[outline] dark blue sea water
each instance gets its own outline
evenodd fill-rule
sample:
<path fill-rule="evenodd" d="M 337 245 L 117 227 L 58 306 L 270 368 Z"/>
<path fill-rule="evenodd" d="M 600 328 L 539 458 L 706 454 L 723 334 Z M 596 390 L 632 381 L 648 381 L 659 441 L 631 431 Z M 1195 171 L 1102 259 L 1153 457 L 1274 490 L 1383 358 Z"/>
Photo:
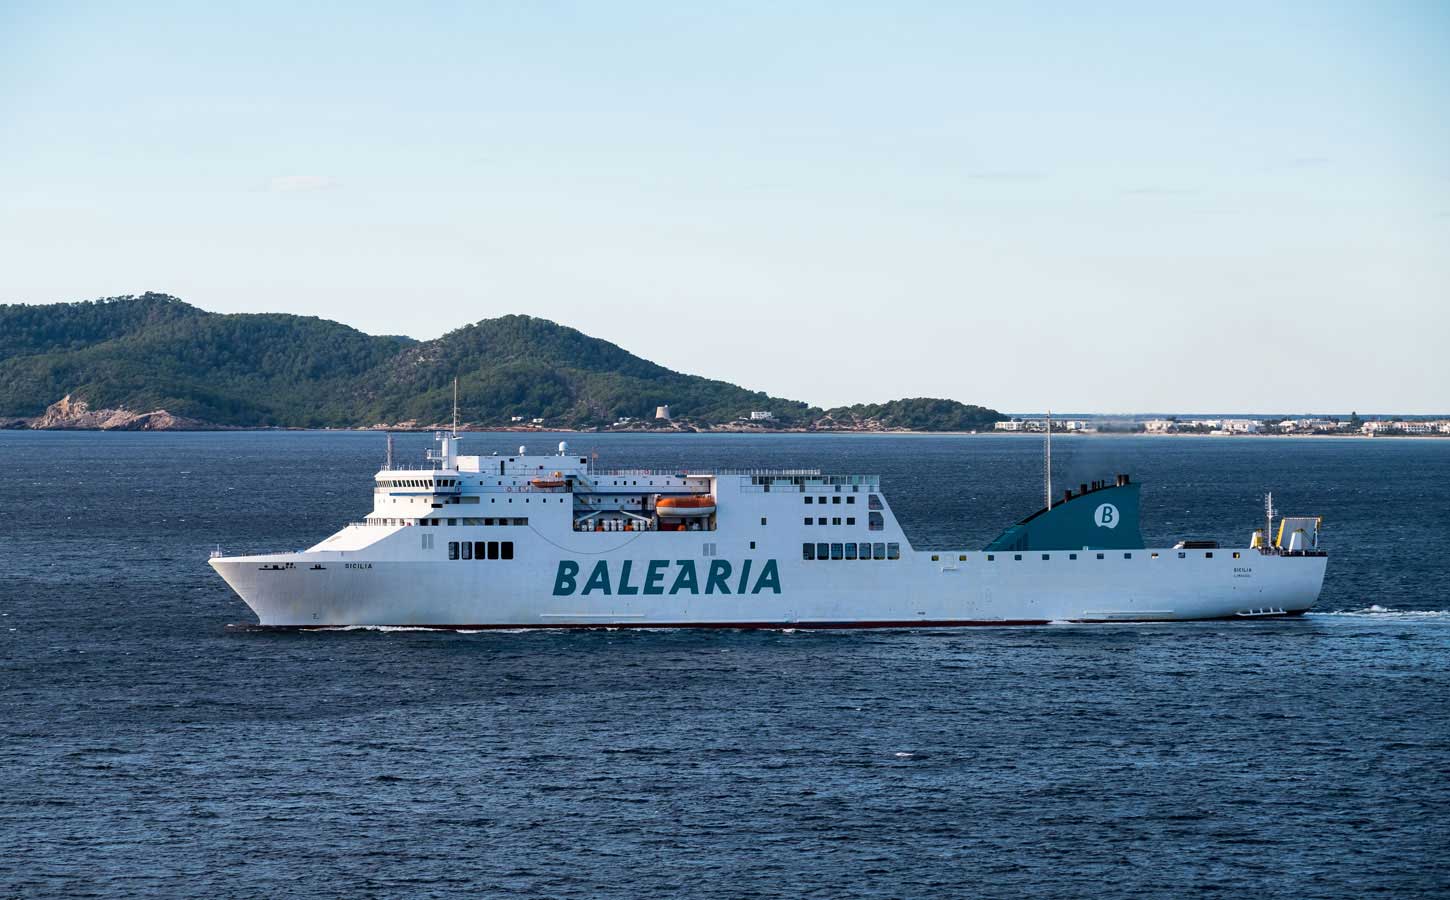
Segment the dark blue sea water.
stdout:
<path fill-rule="evenodd" d="M 253 618 L 204 563 L 214 544 L 229 552 L 303 548 L 368 509 L 381 436 L 319 433 L 147 434 L 0 433 L 0 896 L 297 896 L 758 897 L 1093 896 L 1412 897 L 1450 893 L 1450 596 L 1450 441 L 1090 438 L 1056 443 L 1059 485 L 1130 471 L 1144 486 L 1144 534 L 1154 543 L 1186 536 L 1242 541 L 1261 518 L 1260 494 L 1271 488 L 1286 514 L 1322 514 L 1332 558 L 1321 608 L 1297 621 L 824 633 L 643 631 L 480 633 L 361 631 L 279 634 L 227 628 Z M 833 471 L 876 472 L 917 545 L 979 545 L 1040 504 L 1040 444 L 1012 437 L 574 436 L 574 446 L 618 465 L 818 466 Z M 509 450 L 518 436 L 476 435 L 465 450 Z M 403 437 L 399 453 L 421 454 L 423 437 Z"/>

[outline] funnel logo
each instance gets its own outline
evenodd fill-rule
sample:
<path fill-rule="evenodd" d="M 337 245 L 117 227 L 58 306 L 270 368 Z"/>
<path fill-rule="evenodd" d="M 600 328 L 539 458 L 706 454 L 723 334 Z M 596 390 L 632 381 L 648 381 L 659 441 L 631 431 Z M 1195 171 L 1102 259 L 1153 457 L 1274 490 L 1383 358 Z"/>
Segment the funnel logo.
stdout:
<path fill-rule="evenodd" d="M 1094 514 L 1096 526 L 1111 529 L 1116 528 L 1120 519 L 1119 511 L 1116 506 L 1110 503 L 1105 503 L 1098 506 Z"/>

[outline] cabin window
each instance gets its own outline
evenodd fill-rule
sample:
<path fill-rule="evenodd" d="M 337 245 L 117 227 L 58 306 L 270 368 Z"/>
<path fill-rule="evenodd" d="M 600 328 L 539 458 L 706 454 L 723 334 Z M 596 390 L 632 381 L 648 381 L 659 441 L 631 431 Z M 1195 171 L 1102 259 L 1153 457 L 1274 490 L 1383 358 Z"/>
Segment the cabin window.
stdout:
<path fill-rule="evenodd" d="M 821 542 L 816 544 L 816 556 L 818 560 L 829 560 L 829 544 L 827 543 Z"/>
<path fill-rule="evenodd" d="M 1070 553 L 1069 556 L 1069 560 L 1075 560 L 1078 558 L 1076 553 Z"/>
<path fill-rule="evenodd" d="M 839 517 L 832 517 L 832 525 L 838 526 L 842 524 L 842 519 Z"/>
<path fill-rule="evenodd" d="M 1204 558 L 1209 559 L 1213 558 L 1213 553 L 1211 552 L 1207 552 L 1204 554 Z"/>
<path fill-rule="evenodd" d="M 846 525 L 855 525 L 856 521 L 854 517 L 846 517 Z"/>
<path fill-rule="evenodd" d="M 812 561 L 815 559 L 815 547 L 814 543 L 807 542 L 802 545 L 803 560 Z"/>
<path fill-rule="evenodd" d="M 1240 553 L 1238 552 L 1234 552 L 1233 551 L 1232 558 L 1237 559 L 1241 558 L 1240 557 Z"/>
<path fill-rule="evenodd" d="M 464 560 L 472 560 L 472 542 L 464 541 L 460 543 L 461 558 Z"/>
<path fill-rule="evenodd" d="M 986 558 L 988 562 L 989 561 L 995 561 L 995 555 L 993 554 L 987 554 Z"/>
<path fill-rule="evenodd" d="M 900 548 L 898 543 L 887 543 L 887 559 L 892 560 L 896 560 L 900 558 Z"/>
<path fill-rule="evenodd" d="M 841 504 L 841 496 L 832 496 L 832 504 Z"/>
<path fill-rule="evenodd" d="M 1124 559 L 1130 559 L 1132 558 L 1132 554 L 1128 552 L 1126 552 L 1122 555 Z"/>
<path fill-rule="evenodd" d="M 1186 558 L 1186 553 L 1181 551 L 1177 553 L 1178 557 L 1178 558 L 1183 559 L 1181 558 Z"/>
<path fill-rule="evenodd" d="M 1017 561 L 1021 561 L 1023 558 L 1022 554 L 1014 554 L 1014 560 Z"/>
<path fill-rule="evenodd" d="M 767 523 L 767 517 L 761 517 L 760 524 L 764 527 Z"/>
<path fill-rule="evenodd" d="M 448 543 L 448 558 L 451 560 L 457 560 L 459 557 L 459 542 L 453 541 Z"/>
<path fill-rule="evenodd" d="M 501 558 L 504 560 L 512 560 L 514 557 L 514 542 L 510 541 L 501 542 Z"/>
<path fill-rule="evenodd" d="M 489 541 L 487 548 L 487 558 L 490 560 L 495 560 L 499 559 L 499 545 L 497 541 Z"/>
<path fill-rule="evenodd" d="M 806 495 L 804 498 L 804 502 L 807 504 L 812 504 L 814 501 L 814 497 L 810 495 Z"/>
<path fill-rule="evenodd" d="M 814 521 L 813 517 L 804 517 L 804 524 L 808 526 L 813 525 Z"/>
<path fill-rule="evenodd" d="M 967 556 L 964 554 L 960 555 L 959 554 L 958 560 L 962 562 L 964 562 L 967 560 Z"/>
<path fill-rule="evenodd" d="M 822 525 L 823 526 L 827 524 L 827 517 L 819 517 L 817 520 L 818 525 Z"/>
<path fill-rule="evenodd" d="M 933 561 L 939 561 L 939 555 L 935 554 L 934 553 L 931 557 L 932 562 Z"/>
<path fill-rule="evenodd" d="M 884 509 L 878 494 L 870 494 L 868 497 L 868 509 L 873 510 L 879 510 Z"/>
<path fill-rule="evenodd" d="M 1097 553 L 1096 556 L 1097 560 L 1101 560 L 1105 559 L 1105 554 L 1101 553 Z"/>
<path fill-rule="evenodd" d="M 458 520 L 455 518 L 449 518 L 447 521 L 449 526 L 455 526 L 458 524 Z"/>
<path fill-rule="evenodd" d="M 839 543 L 833 543 L 830 545 L 831 559 L 834 560 L 843 560 L 843 544 Z"/>
<path fill-rule="evenodd" d="M 868 513 L 868 530 L 879 531 L 884 530 L 884 518 L 880 512 L 873 511 Z"/>
<path fill-rule="evenodd" d="M 857 499 L 853 496 L 846 496 L 846 504 L 854 504 Z"/>
<path fill-rule="evenodd" d="M 480 560 L 484 560 L 486 557 L 486 542 L 478 541 L 473 543 L 474 553 L 475 559 Z"/>
<path fill-rule="evenodd" d="M 857 557 L 857 545 L 854 543 L 846 543 L 844 546 L 846 560 L 855 560 Z"/>
<path fill-rule="evenodd" d="M 1045 561 L 1050 560 L 1050 555 L 1045 553 L 1043 553 L 1041 558 Z"/>

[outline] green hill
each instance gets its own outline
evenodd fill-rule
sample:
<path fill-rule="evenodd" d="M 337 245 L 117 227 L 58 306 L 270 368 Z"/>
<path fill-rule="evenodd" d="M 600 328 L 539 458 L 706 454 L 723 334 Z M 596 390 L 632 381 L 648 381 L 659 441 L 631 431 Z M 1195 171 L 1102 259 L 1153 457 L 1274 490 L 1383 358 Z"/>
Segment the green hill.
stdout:
<path fill-rule="evenodd" d="M 519 315 L 484 320 L 425 343 L 399 336 L 372 336 L 330 320 L 281 314 L 219 314 L 200 310 L 168 295 L 149 294 L 52 305 L 0 305 L 0 418 L 35 417 L 64 395 L 87 402 L 92 409 L 166 410 L 175 415 L 231 426 L 351 427 L 413 420 L 425 425 L 449 419 L 453 377 L 458 377 L 465 421 L 483 426 L 507 425 L 516 415 L 564 428 L 608 424 L 623 416 L 650 420 L 656 407 L 668 403 L 675 417 L 709 425 L 734 421 L 754 410 L 769 410 L 781 426 L 812 426 L 822 410 L 727 383 L 672 371 L 603 341 L 546 320 Z M 876 419 L 886 427 L 956 429 L 1001 417 L 994 412 L 949 401 L 910 400 L 831 411 L 838 418 Z"/>

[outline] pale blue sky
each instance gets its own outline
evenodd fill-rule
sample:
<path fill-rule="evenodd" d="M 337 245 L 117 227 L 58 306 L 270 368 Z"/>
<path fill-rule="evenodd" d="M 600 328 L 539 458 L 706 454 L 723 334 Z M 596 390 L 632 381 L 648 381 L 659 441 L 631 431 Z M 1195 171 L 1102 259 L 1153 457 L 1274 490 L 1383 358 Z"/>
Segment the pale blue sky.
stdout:
<path fill-rule="evenodd" d="M 159 290 L 215 311 L 286 311 L 335 318 L 371 332 L 431 337 L 480 318 L 515 312 L 551 317 L 669 366 L 824 405 L 934 394 L 1011 409 L 1450 411 L 1450 3 L 1213 4 L 1167 12 L 1158 4 L 1055 4 L 1008 10 L 944 4 L 716 4 L 705 10 L 629 4 L 236 4 L 9 4 L 0 5 L 0 302 L 45 302 Z"/>

